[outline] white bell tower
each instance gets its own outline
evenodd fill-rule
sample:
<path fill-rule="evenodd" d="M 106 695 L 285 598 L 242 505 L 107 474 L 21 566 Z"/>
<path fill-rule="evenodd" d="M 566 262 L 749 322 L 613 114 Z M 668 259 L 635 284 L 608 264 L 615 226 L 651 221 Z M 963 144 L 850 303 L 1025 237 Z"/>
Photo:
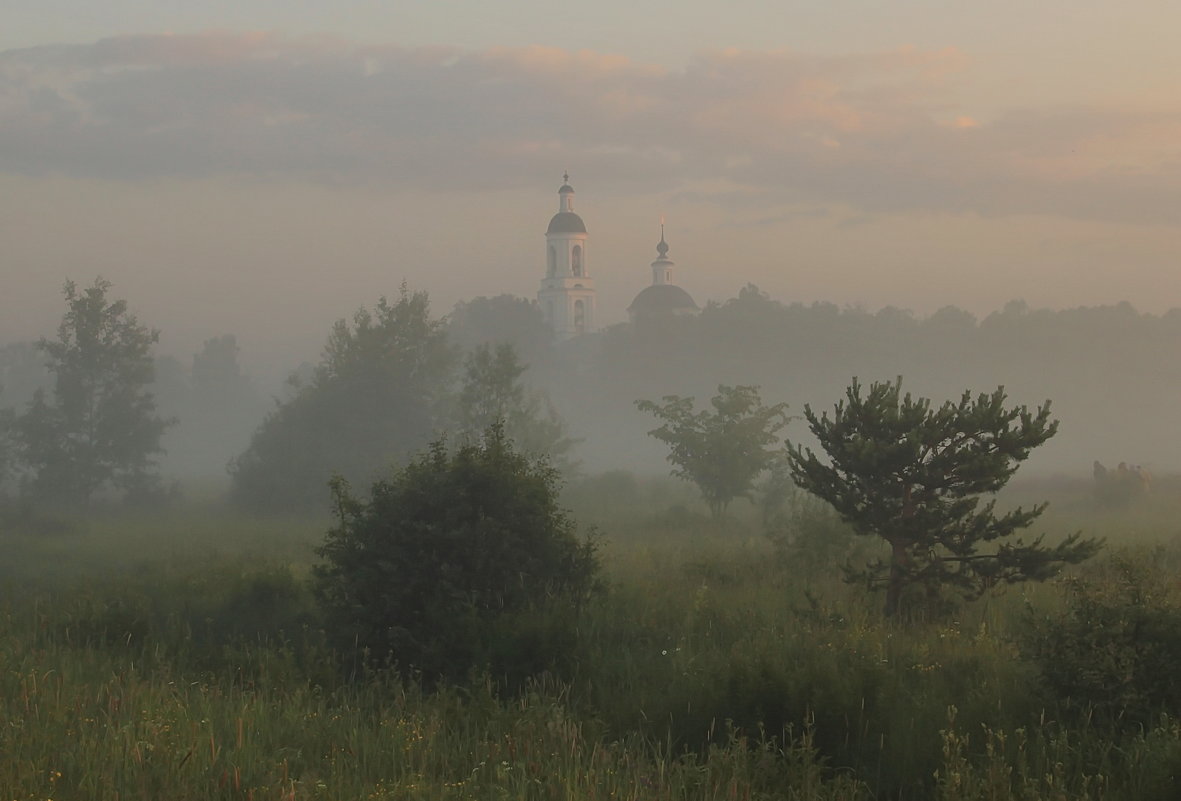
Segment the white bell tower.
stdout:
<path fill-rule="evenodd" d="M 587 230 L 582 220 L 573 210 L 573 191 L 566 174 L 559 190 L 559 211 L 551 220 L 546 233 L 546 272 L 539 289 L 538 300 L 545 319 L 560 341 L 597 330 L 594 283 L 587 270 Z"/>

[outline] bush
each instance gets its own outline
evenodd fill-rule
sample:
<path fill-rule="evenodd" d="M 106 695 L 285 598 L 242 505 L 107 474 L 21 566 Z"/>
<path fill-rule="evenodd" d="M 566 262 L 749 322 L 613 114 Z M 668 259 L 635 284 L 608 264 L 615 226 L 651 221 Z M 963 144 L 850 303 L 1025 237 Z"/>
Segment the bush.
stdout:
<path fill-rule="evenodd" d="M 854 547 L 854 532 L 851 526 L 843 521 L 831 506 L 815 497 L 801 491 L 792 494 L 789 505 L 773 514 L 766 522 L 765 533 L 771 542 L 780 561 L 786 566 L 795 568 L 800 576 L 828 576 L 833 571 L 827 570 L 849 558 Z"/>
<path fill-rule="evenodd" d="M 1125 553 L 1113 556 L 1099 577 L 1073 578 L 1067 581 L 1067 607 L 1062 613 L 1035 621 L 1025 648 L 1039 667 L 1044 687 L 1061 703 L 1104 721 L 1137 727 L 1154 722 L 1162 711 L 1174 716 L 1181 714 L 1181 676 L 1176 669 L 1181 660 L 1181 607 L 1153 565 L 1161 565 L 1165 554 L 1160 550 L 1138 558 Z"/>
<path fill-rule="evenodd" d="M 326 561 L 316 569 L 318 595 L 328 614 L 332 632 L 346 645 L 366 650 L 371 660 L 391 659 L 429 679 L 462 675 L 475 666 L 521 679 L 514 674 L 558 664 L 571 646 L 570 625 L 560 625 L 594 586 L 598 565 L 593 541 L 577 537 L 573 521 L 557 505 L 557 473 L 546 464 L 517 453 L 499 425 L 494 425 L 476 442 L 450 454 L 442 440 L 389 479 L 374 483 L 368 503 L 354 498 L 342 479 L 332 485 L 337 522 L 317 552 Z M 520 661 L 521 650 L 528 649 L 531 659 Z M 525 642 L 511 643 L 517 631 Z"/>

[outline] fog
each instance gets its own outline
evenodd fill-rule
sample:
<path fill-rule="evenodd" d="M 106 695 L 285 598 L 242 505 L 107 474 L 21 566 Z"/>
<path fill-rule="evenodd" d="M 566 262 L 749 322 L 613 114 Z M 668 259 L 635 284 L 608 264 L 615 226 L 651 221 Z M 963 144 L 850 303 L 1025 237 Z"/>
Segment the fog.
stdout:
<path fill-rule="evenodd" d="M 791 415 L 800 416 L 806 403 L 819 413 L 832 408 L 855 376 L 865 383 L 902 377 L 905 389 L 939 403 L 1004 386 L 1012 403 L 1034 406 L 1050 399 L 1060 433 L 1033 454 L 1021 475 L 1089 478 L 1092 462 L 1139 464 L 1160 475 L 1180 469 L 1176 447 L 1181 427 L 1175 399 L 1181 396 L 1181 369 L 1173 356 L 1181 347 L 1181 310 L 1159 315 L 1140 313 L 1127 303 L 1052 311 L 1014 301 L 980 319 L 952 306 L 923 317 L 891 306 L 875 310 L 824 303 L 784 303 L 750 284 L 732 299 L 707 303 L 700 313 L 612 325 L 598 333 L 557 342 L 531 300 L 507 295 L 469 299 L 440 316 L 450 343 L 462 354 L 483 343 L 511 343 L 528 369 L 522 379 L 531 389 L 545 394 L 577 443 L 570 454 L 579 474 L 621 469 L 648 476 L 667 472 L 664 446 L 646 435 L 657 421 L 635 409 L 635 400 L 692 394 L 703 404 L 722 383 L 759 385 L 765 403 L 788 402 Z M 261 366 L 256 376 L 242 366 L 245 355 L 232 333 L 209 338 L 195 354 L 157 353 L 154 391 L 161 414 L 176 421 L 165 436 L 161 471 L 166 480 L 191 493 L 222 492 L 228 484 L 227 466 L 243 452 L 265 417 L 296 394 L 295 385 L 258 376 L 301 376 L 305 386 L 320 353 L 308 352 L 303 361 Z M 0 348 L 0 405 L 22 410 L 37 389 L 53 385 L 33 342 L 15 342 Z M 793 443 L 810 443 L 805 422 L 797 418 L 784 432 Z M 433 430 L 416 432 L 411 441 L 424 442 L 445 432 L 446 421 L 436 419 Z M 326 473 L 342 466 L 324 465 Z"/>
<path fill-rule="evenodd" d="M 827 410 L 851 380 L 894 380 L 936 402 L 1004 386 L 1015 404 L 1051 401 L 1062 431 L 1033 455 L 1028 473 L 1087 475 L 1093 460 L 1175 470 L 1178 312 L 1181 274 L 1176 268 L 1181 198 L 1181 108 L 1171 78 L 1181 66 L 1169 37 L 1181 13 L 1145 2 L 1076 4 L 1071 14 L 1005 2 L 985 9 L 938 7 L 914 0 L 886 9 L 787 9 L 740 1 L 720 20 L 712 6 L 604 3 L 547 15 L 531 0 L 454 15 L 433 6 L 396 10 L 349 4 L 349 13 L 214 2 L 182 11 L 119 1 L 96 13 L 64 13 L 65 7 L 17 3 L 0 34 L 0 407 L 22 411 L 37 389 L 50 386 L 32 342 L 57 330 L 63 282 L 107 278 L 144 325 L 160 330 L 154 390 L 160 414 L 176 421 L 165 434 L 162 473 L 182 485 L 221 488 L 262 422 L 298 395 L 290 375 L 312 383 L 334 322 L 407 288 L 427 293 L 457 352 L 447 380 L 459 382 L 463 354 L 483 343 L 515 343 L 531 392 L 542 393 L 579 443 L 571 454 L 583 471 L 666 472 L 663 454 L 634 402 L 674 394 L 708 398 L 720 383 L 759 385 L 766 401 Z M 587 229 L 587 274 L 595 280 L 598 334 L 556 342 L 526 312 L 545 273 L 544 231 L 566 170 Z M 702 309 L 699 315 L 633 327 L 627 305 L 646 285 L 661 220 L 666 219 L 678 280 Z M 408 440 L 421 443 L 448 426 L 443 415 Z M 525 302 L 482 305 L 477 300 L 507 297 Z M 799 420 L 786 436 L 807 442 Z"/>
<path fill-rule="evenodd" d="M 1181 109 L 1168 77 L 1177 73 L 1177 50 L 1159 39 L 1176 11 L 1121 12 L 1117 27 L 1095 3 L 1070 15 L 1022 7 L 1020 26 L 959 24 L 981 12 L 940 10 L 909 0 L 921 13 L 799 11 L 781 32 L 782 12 L 748 7 L 721 27 L 685 28 L 701 9 L 661 15 L 659 47 L 603 36 L 635 27 L 620 7 L 596 9 L 577 30 L 542 14 L 522 28 L 455 26 L 444 12 L 424 9 L 393 31 L 378 24 L 358 39 L 287 35 L 247 13 L 258 28 L 227 28 L 218 15 L 246 24 L 239 9 L 204 7 L 173 27 L 156 16 L 52 14 L 39 6 L 12 15 L 8 48 L 0 52 L 0 343 L 36 339 L 55 325 L 61 282 L 103 275 L 123 290 L 142 318 L 162 329 L 161 350 L 184 361 L 210 337 L 235 333 L 245 365 L 255 377 L 316 356 L 330 323 L 407 282 L 430 293 L 438 312 L 480 295 L 535 296 L 558 177 L 568 170 L 590 233 L 590 259 L 603 323 L 625 323 L 629 300 L 646 284 L 659 219 L 665 215 L 682 281 L 698 301 L 725 302 L 751 281 L 780 301 L 910 309 L 922 317 L 952 304 L 983 318 L 1015 298 L 1049 310 L 1130 302 L 1141 311 L 1162 315 L 1181 299 L 1181 272 L 1176 270 Z M 272 8 L 278 30 L 315 31 L 318 20 Z M 137 18 L 170 34 L 117 28 Z"/>
<path fill-rule="evenodd" d="M 4 0 L 0 44 L 0 676 L 0 785 L 14 797 L 334 797 L 925 798 L 1020 792 L 1022 798 L 1177 798 L 1181 643 L 1181 92 L 1181 5 L 1149 0 L 779 3 L 762 0 L 502 0 L 495 2 Z"/>

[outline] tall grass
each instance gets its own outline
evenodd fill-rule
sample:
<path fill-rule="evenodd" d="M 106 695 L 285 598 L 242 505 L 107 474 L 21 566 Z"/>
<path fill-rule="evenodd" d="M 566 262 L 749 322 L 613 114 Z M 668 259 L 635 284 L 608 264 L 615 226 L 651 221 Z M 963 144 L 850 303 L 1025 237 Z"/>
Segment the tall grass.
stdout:
<path fill-rule="evenodd" d="M 880 617 L 877 600 L 840 581 L 837 563 L 786 560 L 751 518 L 714 526 L 674 494 L 646 509 L 641 487 L 606 540 L 607 588 L 578 622 L 577 649 L 565 675 L 542 675 L 519 692 L 507 692 L 498 677 L 475 672 L 468 682 L 426 692 L 414 676 L 370 667 L 328 648 L 306 580 L 320 522 L 241 519 L 221 512 L 54 521 L 54 526 L 10 523 L 0 534 L 7 554 L 0 604 L 0 799 L 827 799 L 1161 799 L 1177 797 L 1181 764 L 1181 711 L 1159 704 L 1142 726 L 1091 716 L 1087 707 L 1055 694 L 1025 643 L 1072 609 L 1066 583 L 1030 586 L 962 608 L 948 619 L 902 628 Z M 1154 593 L 1178 594 L 1173 569 L 1181 555 L 1168 517 L 1141 507 L 1123 518 L 1106 511 L 1095 514 L 1104 526 L 1087 532 L 1122 540 L 1121 520 L 1134 522 L 1131 539 L 1145 543 L 1156 524 L 1162 548 L 1123 551 L 1119 557 L 1152 577 Z M 1123 575 L 1105 558 L 1080 573 L 1097 586 Z M 1072 526 L 1086 503 L 1078 501 L 1057 525 Z"/>

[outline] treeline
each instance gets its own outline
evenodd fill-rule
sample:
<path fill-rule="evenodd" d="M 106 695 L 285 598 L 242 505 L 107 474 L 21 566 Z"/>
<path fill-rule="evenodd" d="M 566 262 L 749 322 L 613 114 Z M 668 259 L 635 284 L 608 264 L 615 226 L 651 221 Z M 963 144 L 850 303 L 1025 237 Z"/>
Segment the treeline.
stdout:
<path fill-rule="evenodd" d="M 840 396 L 854 375 L 868 382 L 905 376 L 909 389 L 937 401 L 1003 385 L 1013 401 L 1035 405 L 1052 398 L 1062 432 L 1031 460 L 1031 470 L 1087 476 L 1092 462 L 1139 464 L 1163 473 L 1176 467 L 1170 445 L 1181 433 L 1174 399 L 1181 395 L 1181 366 L 1171 356 L 1181 348 L 1181 309 L 1161 315 L 1140 314 L 1128 304 L 1056 311 L 1034 310 L 1019 301 L 981 319 L 951 306 L 923 318 L 892 306 L 874 312 L 826 303 L 781 303 L 749 284 L 729 301 L 708 304 L 699 315 L 615 326 L 596 336 L 555 344 L 533 303 L 507 295 L 461 303 L 444 316 L 432 315 L 426 293 L 408 290 L 336 324 L 318 361 L 310 357 L 278 394 L 263 391 L 242 368 L 234 336 L 214 336 L 187 362 L 152 354 L 142 389 L 163 425 L 139 472 L 140 495 L 163 492 L 174 478 L 231 476 L 234 499 L 259 508 L 297 510 L 325 504 L 328 478 L 337 472 L 362 485 L 442 434 L 479 430 L 474 418 L 512 409 L 517 418 L 512 436 L 530 439 L 526 447 L 594 472 L 623 467 L 643 473 L 664 472 L 664 450 L 646 435 L 651 423 L 634 408 L 636 399 L 676 395 L 704 397 L 719 385 L 757 385 L 768 402 L 786 402 L 796 415 L 807 402 L 820 407 Z M 9 493 L 31 486 L 30 443 L 17 419 L 26 418 L 37 391 L 51 409 L 60 376 L 46 366 L 55 338 L 0 347 L 0 465 Z M 793 441 L 809 442 L 803 426 L 792 424 L 784 433 Z M 500 383 L 494 393 L 480 387 Z"/>
<path fill-rule="evenodd" d="M 83 507 L 97 500 L 145 503 L 166 499 L 170 490 L 158 467 L 167 445 L 178 446 L 191 463 L 230 472 L 230 500 L 240 507 L 269 512 L 327 511 L 328 481 L 335 476 L 366 486 L 440 436 L 459 443 L 473 439 L 498 420 L 521 451 L 565 465 L 573 442 L 547 396 L 526 386 L 519 349 L 544 358 L 538 344 L 548 338 L 538 310 L 529 302 L 512 298 L 482 299 L 460 306 L 447 320 L 431 316 L 428 295 L 402 287 L 396 299 L 381 298 L 372 310 L 363 307 L 333 326 L 318 364 L 294 372 L 284 393 L 264 415 L 254 383 L 240 369 L 236 339 L 230 334 L 207 340 L 187 373 L 176 361 L 152 357 L 160 332 L 139 323 L 124 300 L 111 297 L 111 284 L 100 278 L 83 290 L 70 281 L 64 288 L 66 309 L 55 337 L 5 348 L 4 378 L 12 378 L 28 399 L 5 408 L 0 419 L 0 478 L 7 492 L 39 505 Z M 182 434 L 168 442 L 170 430 Z"/>
<path fill-rule="evenodd" d="M 963 390 L 984 391 L 1003 385 L 1013 401 L 1033 406 L 1050 399 L 1061 422 L 1061 433 L 1030 460 L 1030 471 L 1088 477 L 1094 459 L 1113 465 L 1126 460 L 1163 473 L 1177 468 L 1174 444 L 1181 436 L 1181 419 L 1176 400 L 1181 394 L 1181 366 L 1172 355 L 1181 352 L 1181 309 L 1159 315 L 1141 314 L 1127 304 L 1053 311 L 1031 309 L 1019 300 L 981 319 L 951 306 L 924 317 L 889 306 L 876 312 L 824 303 L 780 303 L 750 285 L 731 300 L 707 305 L 699 315 L 610 329 L 544 382 L 576 435 L 594 434 L 579 451 L 586 465 L 596 470 L 621 465 L 647 470 L 658 469 L 663 455 L 658 445 L 644 436 L 649 422 L 634 413 L 634 400 L 671 394 L 707 397 L 717 385 L 759 385 L 764 399 L 787 402 L 796 415 L 806 402 L 822 408 L 841 396 L 852 377 L 889 382 L 904 375 L 908 389 L 938 401 L 957 398 Z M 807 432 L 797 423 L 784 432 L 790 440 L 810 442 Z"/>

